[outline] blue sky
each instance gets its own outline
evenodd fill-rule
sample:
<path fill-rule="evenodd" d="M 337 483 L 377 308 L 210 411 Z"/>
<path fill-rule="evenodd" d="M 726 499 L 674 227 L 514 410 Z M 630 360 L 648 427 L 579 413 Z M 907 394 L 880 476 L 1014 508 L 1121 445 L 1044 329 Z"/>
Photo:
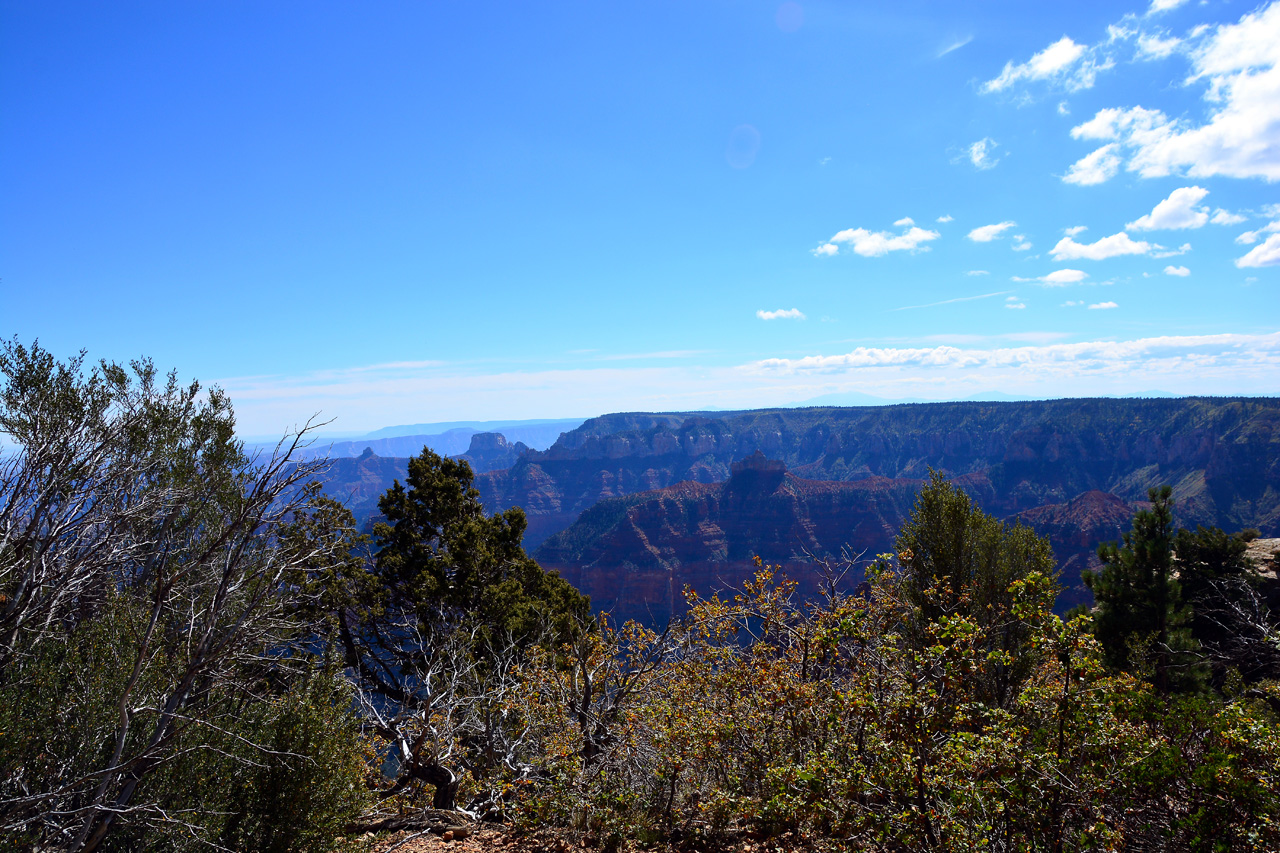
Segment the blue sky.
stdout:
<path fill-rule="evenodd" d="M 230 391 L 246 435 L 275 434 L 319 412 L 343 432 L 438 420 L 587 416 L 608 411 L 780 405 L 851 390 L 888 398 L 951 399 L 989 391 L 1041 397 L 1135 392 L 1280 394 L 1280 4 L 1177 0 L 1127 4 L 722 2 L 558 3 L 118 3 L 0 2 L 0 334 L 110 360 L 143 356 Z"/>

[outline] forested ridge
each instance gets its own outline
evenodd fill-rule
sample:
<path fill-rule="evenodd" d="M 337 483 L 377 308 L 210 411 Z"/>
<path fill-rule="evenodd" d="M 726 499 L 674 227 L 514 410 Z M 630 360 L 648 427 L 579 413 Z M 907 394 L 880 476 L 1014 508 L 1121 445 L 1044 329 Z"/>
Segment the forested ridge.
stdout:
<path fill-rule="evenodd" d="M 1087 580 L 1096 604 L 1061 617 L 1051 610 L 1062 581 L 1053 548 L 1030 528 L 985 510 L 981 493 L 955 483 L 919 445 L 952 417 L 962 437 L 935 452 L 957 460 L 985 429 L 980 409 L 919 409 L 935 426 L 898 438 L 865 410 L 832 432 L 773 412 L 651 423 L 627 414 L 635 430 L 601 436 L 592 421 L 542 456 L 525 452 L 515 466 L 596 447 L 605 459 L 643 458 L 687 438 L 708 467 L 743 450 L 743 436 L 782 435 L 798 422 L 820 452 L 807 462 L 787 456 L 786 466 L 872 466 L 867 435 L 921 483 L 886 553 L 825 557 L 807 594 L 765 560 L 738 589 L 711 596 L 686 589 L 686 614 L 659 626 L 594 617 L 582 592 L 525 554 L 526 512 L 485 505 L 486 480 L 466 463 L 424 450 L 378 498 L 378 523 L 369 529 L 319 489 L 320 463 L 291 461 L 309 429 L 254 457 L 235 439 L 232 403 L 220 392 L 158 372 L 150 362 L 88 364 L 8 341 L 0 349 L 0 432 L 12 448 L 0 458 L 0 839 L 11 850 L 388 850 L 379 834 L 435 831 L 459 839 L 487 821 L 508 833 L 601 848 L 719 850 L 761 845 L 820 850 L 1280 850 L 1280 617 L 1275 616 L 1276 568 L 1253 531 L 1187 523 L 1178 508 L 1198 495 L 1256 503 L 1274 484 L 1273 404 L 1260 401 L 1089 401 L 1075 422 L 1068 401 L 1053 405 L 1051 425 L 1003 433 L 1004 474 L 1031 465 L 1043 486 L 1053 466 L 1102 478 L 1101 446 L 1083 425 L 1114 419 L 1120 448 L 1159 458 L 1140 478 L 1144 500 L 1121 538 L 1102 547 Z M 1180 469 L 1182 451 L 1209 485 L 1199 491 L 1159 476 Z M 1248 467 L 1251 479 L 1226 489 L 1223 458 Z M 765 459 L 751 469 L 765 478 L 787 476 Z M 840 450 L 855 431 L 864 450 Z"/>

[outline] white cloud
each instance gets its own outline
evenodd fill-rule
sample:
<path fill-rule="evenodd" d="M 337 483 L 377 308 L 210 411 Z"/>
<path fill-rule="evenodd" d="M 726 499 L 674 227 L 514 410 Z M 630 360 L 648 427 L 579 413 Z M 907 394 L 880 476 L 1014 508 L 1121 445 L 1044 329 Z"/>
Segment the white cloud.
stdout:
<path fill-rule="evenodd" d="M 1123 375 L 1159 364 L 1170 373 L 1185 372 L 1189 363 L 1206 369 L 1231 365 L 1261 368 L 1256 375 L 1280 365 L 1280 332 L 1261 335 L 1233 334 L 1155 337 L 1128 341 L 1097 341 L 989 349 L 962 349 L 952 346 L 913 348 L 858 347 L 848 353 L 828 356 L 818 355 L 795 359 L 777 358 L 762 360 L 751 366 L 758 370 L 791 374 L 811 372 L 840 372 L 888 367 L 911 367 L 931 369 L 1007 369 L 1039 376 L 1062 374 L 1076 375 L 1087 370 L 1092 378 L 1107 372 Z M 1103 306 L 1116 307 L 1114 303 L 1097 303 L 1099 311 Z"/>
<path fill-rule="evenodd" d="M 1107 158 L 1125 156 L 1124 168 L 1145 178 L 1181 174 L 1197 177 L 1222 176 L 1280 181 L 1280 38 L 1280 3 L 1273 3 L 1264 9 L 1243 15 L 1237 23 L 1208 28 L 1191 36 L 1201 40 L 1189 50 L 1192 68 L 1186 83 L 1205 83 L 1204 99 L 1209 107 L 1208 117 L 1202 124 L 1186 118 L 1170 118 L 1160 111 L 1140 107 L 1103 109 L 1093 119 L 1071 130 L 1075 138 L 1112 140 Z M 1117 170 L 1086 169 L 1082 160 L 1069 171 L 1067 179 L 1078 170 L 1101 180 L 1071 182 L 1096 184 L 1114 175 Z M 1100 148 L 1088 157 L 1099 156 Z"/>
<path fill-rule="evenodd" d="M 1026 282 L 1031 282 L 1051 287 L 1059 287 L 1081 282 L 1089 276 L 1084 271 L 1072 269 L 1061 269 L 1043 276 L 1027 278 L 1013 276 L 1013 281 Z"/>
<path fill-rule="evenodd" d="M 1138 37 L 1138 52 L 1143 58 L 1160 59 L 1169 56 L 1181 46 L 1182 40 L 1176 37 L 1163 38 L 1153 35 L 1143 34 Z"/>
<path fill-rule="evenodd" d="M 1063 182 L 1081 185 L 1095 185 L 1107 181 L 1117 173 L 1122 163 L 1119 154 L 1119 146 L 1113 143 L 1101 147 L 1073 164 L 1062 178 Z"/>
<path fill-rule="evenodd" d="M 1185 4 L 1188 0 L 1152 0 L 1147 14 L 1155 14 L 1171 10 Z"/>
<path fill-rule="evenodd" d="M 1223 225 L 1233 225 L 1246 221 L 1247 217 L 1239 214 L 1232 213 L 1219 207 L 1214 213 L 1210 221 L 1214 224 Z"/>
<path fill-rule="evenodd" d="M 1269 223 L 1256 230 L 1244 232 L 1239 235 L 1235 238 L 1235 243 L 1246 245 L 1251 245 L 1257 242 L 1264 233 L 1280 232 L 1280 219 Z"/>
<path fill-rule="evenodd" d="M 971 270 L 966 272 L 966 276 L 984 276 L 990 273 L 986 270 Z"/>
<path fill-rule="evenodd" d="M 909 226 L 914 226 L 915 224 L 914 220 L 908 216 L 903 218 L 892 223 L 896 226 L 902 227 Z"/>
<path fill-rule="evenodd" d="M 1118 304 L 1111 301 L 1089 304 L 1088 307 L 1089 310 L 1107 310 L 1117 308 Z"/>
<path fill-rule="evenodd" d="M 1254 248 L 1245 255 L 1234 262 L 1238 268 L 1251 268 L 1275 266 L 1280 265 L 1280 233 L 1270 235 L 1263 243 Z"/>
<path fill-rule="evenodd" d="M 1030 250 L 1033 246 L 1026 238 L 1025 235 L 1018 234 L 1013 236 L 1015 243 L 1012 247 L 1013 251 L 1018 251 L 1018 252 Z"/>
<path fill-rule="evenodd" d="M 1176 249 L 1155 251 L 1151 251 L 1151 257 L 1159 259 L 1178 256 L 1185 254 L 1193 249 L 1190 243 L 1185 243 Z"/>
<path fill-rule="evenodd" d="M 1177 266 L 1169 265 L 1164 268 L 1164 274 L 1179 277 L 1186 277 L 1190 275 L 1190 269 L 1184 266 Z"/>
<path fill-rule="evenodd" d="M 1004 222 L 977 227 L 970 231 L 967 236 L 971 241 L 983 243 L 990 242 L 1002 236 L 1003 232 L 1011 228 L 1016 227 L 1016 222 L 1012 221 L 1004 221 Z"/>
<path fill-rule="evenodd" d="M 796 308 L 790 309 L 779 309 L 771 311 L 761 310 L 757 310 L 756 315 L 759 319 L 768 321 L 779 319 L 791 319 L 802 320 L 806 319 L 806 315 Z"/>
<path fill-rule="evenodd" d="M 1151 212 L 1126 225 L 1126 229 L 1143 230 L 1171 230 L 1200 228 L 1209 222 L 1210 215 L 1207 207 L 1197 206 L 1210 191 L 1197 186 L 1177 188 L 1165 199 L 1159 202 Z"/>
<path fill-rule="evenodd" d="M 1070 307 L 1081 306 L 1085 304 L 1083 300 L 1069 300 L 1063 303 L 1062 303 L 1060 307 Z"/>
<path fill-rule="evenodd" d="M 994 152 L 998 145 L 993 139 L 987 137 L 973 143 L 965 149 L 967 155 L 972 165 L 981 170 L 993 169 L 998 163 L 999 159 L 994 156 Z"/>
<path fill-rule="evenodd" d="M 1061 101 L 1057 106 L 1057 111 L 1059 115 L 1065 116 L 1070 114 L 1070 110 L 1069 105 L 1067 101 Z"/>
<path fill-rule="evenodd" d="M 948 214 L 937 218 L 936 222 L 942 224 L 951 223 L 955 218 Z"/>
<path fill-rule="evenodd" d="M 1043 81 L 1062 86 L 1071 91 L 1092 87 L 1097 71 L 1103 68 L 1091 56 L 1090 49 L 1064 36 L 1022 64 L 1007 62 L 999 76 L 983 84 L 980 90 L 984 93 L 1001 92 L 1022 81 Z"/>
<path fill-rule="evenodd" d="M 934 58 L 940 58 L 970 43 L 973 39 L 972 34 L 950 38 L 939 50 Z"/>
<path fill-rule="evenodd" d="M 1010 291 L 1001 291 L 984 294 L 952 298 L 948 299 L 924 304 L 904 306 L 892 309 L 894 311 L 900 311 L 934 307 L 956 303 L 987 299 L 993 297 L 1007 294 Z"/>
<path fill-rule="evenodd" d="M 831 256 L 838 254 L 839 244 L 849 244 L 855 253 L 864 257 L 878 257 L 893 251 L 927 251 L 931 248 L 922 244 L 937 239 L 942 235 L 938 232 L 911 226 L 904 233 L 896 235 L 886 232 L 871 232 L 863 228 L 842 230 L 812 252 L 816 255 Z"/>
<path fill-rule="evenodd" d="M 1007 309 L 1018 310 L 1025 309 L 1026 305 L 1016 296 L 1010 296 L 1006 298 L 1005 307 Z"/>
<path fill-rule="evenodd" d="M 1141 255 L 1162 247 L 1142 241 L 1133 241 L 1124 231 L 1102 238 L 1090 244 L 1082 244 L 1075 241 L 1070 237 L 1065 237 L 1050 251 L 1054 260 L 1065 260 L 1082 259 L 1097 260 L 1126 255 Z"/>
<path fill-rule="evenodd" d="M 1089 229 L 1087 226 L 1080 225 L 1078 226 L 1074 226 L 1064 229 L 1064 233 L 1068 236 L 1073 237 Z"/>

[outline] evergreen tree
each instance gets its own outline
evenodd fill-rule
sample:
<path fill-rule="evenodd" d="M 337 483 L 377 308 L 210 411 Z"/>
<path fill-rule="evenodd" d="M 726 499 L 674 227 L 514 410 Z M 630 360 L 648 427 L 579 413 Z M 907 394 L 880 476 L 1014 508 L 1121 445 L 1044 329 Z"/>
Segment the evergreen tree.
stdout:
<path fill-rule="evenodd" d="M 997 706 L 1006 705 L 1032 665 L 1034 658 L 1030 625 L 1014 616 L 1019 597 L 1031 593 L 1050 604 L 1057 593 L 1055 561 L 1049 542 L 1026 526 L 1006 524 L 984 512 L 938 472 L 931 472 L 931 479 L 918 495 L 911 514 L 895 541 L 903 576 L 903 594 L 920 620 L 906 630 L 917 641 L 927 635 L 926 624 L 955 616 L 972 618 L 981 628 L 990 660 L 979 682 L 978 700 Z"/>
<path fill-rule="evenodd" d="M 1097 552 L 1103 567 L 1097 572 L 1085 571 L 1084 581 L 1094 595 L 1093 631 L 1103 648 L 1106 664 L 1119 671 L 1150 666 L 1154 685 L 1162 691 L 1199 689 L 1204 683 L 1205 669 L 1197 653 L 1199 648 L 1190 631 L 1191 609 L 1185 603 L 1174 569 L 1173 491 L 1167 485 L 1147 491 L 1152 508 L 1136 513 L 1131 530 L 1123 535 L 1123 543 L 1104 543 Z"/>
<path fill-rule="evenodd" d="M 518 507 L 489 517 L 483 510 L 468 462 L 444 458 L 425 447 L 421 455 L 409 461 L 407 483 L 396 482 L 378 502 L 386 520 L 375 525 L 374 537 L 379 547 L 368 570 L 349 574 L 350 601 L 340 609 L 338 627 L 346 662 L 356 677 L 359 704 L 374 731 L 390 747 L 396 763 L 395 781 L 384 796 L 411 789 L 420 781 L 434 787 L 433 805 L 441 809 L 453 808 L 464 770 L 479 778 L 499 766 L 515 766 L 524 760 L 519 731 L 510 731 L 501 707 L 507 693 L 518 688 L 512 671 L 530 646 L 552 646 L 571 638 L 589 622 L 589 600 L 556 573 L 543 570 L 521 547 L 526 517 Z"/>

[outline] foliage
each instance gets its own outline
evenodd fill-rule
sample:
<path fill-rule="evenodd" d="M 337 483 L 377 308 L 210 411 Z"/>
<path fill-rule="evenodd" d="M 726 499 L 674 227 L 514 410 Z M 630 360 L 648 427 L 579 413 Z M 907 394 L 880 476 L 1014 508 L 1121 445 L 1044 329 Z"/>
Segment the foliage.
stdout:
<path fill-rule="evenodd" d="M 346 663 L 357 682 L 359 701 L 369 726 L 388 747 L 396 778 L 384 796 L 412 792 L 421 782 L 434 786 L 433 805 L 451 809 L 464 780 L 501 771 L 512 773 L 522 760 L 520 732 L 503 719 L 502 704 L 516 684 L 511 670 L 530 646 L 571 639 L 588 619 L 588 600 L 557 575 L 543 570 L 520 546 L 526 520 L 519 509 L 487 517 L 472 485 L 473 473 L 465 461 L 442 458 L 427 448 L 410 462 L 406 485 L 396 482 L 379 502 L 386 519 L 373 531 L 379 547 L 368 571 L 348 573 L 351 597 L 339 614 L 339 633 Z"/>
<path fill-rule="evenodd" d="M 799 601 L 795 584 L 758 560 L 754 577 L 732 595 L 704 597 L 687 590 L 688 617 L 661 630 L 588 618 L 587 600 L 524 554 L 522 513 L 484 514 L 468 466 L 425 451 L 384 497 L 374 540 L 356 534 L 350 513 L 305 485 L 314 469 L 287 462 L 295 439 L 269 459 L 248 459 L 234 438 L 231 406 L 220 393 L 160 378 L 148 362 L 92 368 L 13 343 L 0 349 L 0 428 L 18 447 L 0 461 L 0 830 L 11 849 L 327 851 L 369 803 L 371 780 L 383 805 L 415 809 L 423 785 L 439 808 L 458 804 L 522 825 L 590 830 L 608 849 L 665 841 L 709 850 L 784 832 L 844 849 L 967 851 L 1153 849 L 1200 851 L 1280 850 L 1280 685 L 1268 679 L 1280 637 L 1236 536 L 1213 529 L 1173 532 L 1170 491 L 1157 490 L 1123 542 L 1103 549 L 1096 613 L 1063 621 L 1051 611 L 1057 584 L 1049 546 L 1025 527 L 1003 525 L 934 473 L 889 553 L 866 565 L 832 565 L 820 599 Z M 1201 688 L 1193 640 L 1214 660 L 1222 693 Z"/>
<path fill-rule="evenodd" d="M 148 361 L 84 368 L 83 356 L 61 364 L 44 350 L 7 341 L 0 350 L 0 431 L 16 445 L 0 462 L 0 732 L 0 829 L 27 844 L 82 850 L 138 847 L 138 839 L 169 836 L 212 843 L 221 818 L 206 802 L 210 767 L 222 778 L 237 768 L 269 768 L 313 757 L 270 747 L 279 717 L 277 700 L 314 669 L 305 650 L 315 628 L 303 616 L 312 585 L 311 570 L 324 564 L 339 532 L 299 538 L 298 525 L 311 511 L 310 466 L 289 466 L 289 455 L 306 433 L 290 438 L 268 458 L 248 458 L 234 437 L 234 413 L 222 392 L 160 377 Z M 331 704 L 300 704 L 337 726 L 343 709 Z M 329 754 L 357 747 L 354 739 L 330 739 Z"/>
<path fill-rule="evenodd" d="M 1149 666 L 1154 684 L 1162 691 L 1200 689 L 1206 675 L 1196 653 L 1199 648 L 1189 628 L 1191 614 L 1174 571 L 1173 499 L 1170 486 L 1149 489 L 1150 509 L 1136 513 L 1131 531 L 1124 533 L 1123 543 L 1109 543 L 1099 547 L 1100 572 L 1085 571 L 1084 580 L 1095 596 L 1094 631 L 1104 649 L 1107 663 L 1115 669 L 1134 670 Z"/>
<path fill-rule="evenodd" d="M 1043 544 L 1025 529 L 1005 527 L 974 509 L 936 477 L 899 539 L 900 554 L 884 556 L 867 570 L 867 584 L 852 595 L 832 583 L 821 602 L 796 602 L 793 584 L 761 565 L 754 579 L 732 598 L 689 596 L 689 617 L 659 635 L 633 624 L 602 631 L 526 661 L 507 709 L 542 759 L 534 778 L 512 783 L 524 822 L 562 824 L 616 839 L 652 840 L 661 836 L 711 848 L 728 846 L 735 837 L 792 831 L 859 850 L 1274 849 L 1280 842 L 1275 816 L 1280 804 L 1280 735 L 1268 704 L 1243 693 L 1232 700 L 1199 693 L 1168 701 L 1144 678 L 1112 670 L 1086 616 L 1065 622 L 1050 611 L 1055 586 Z"/>

